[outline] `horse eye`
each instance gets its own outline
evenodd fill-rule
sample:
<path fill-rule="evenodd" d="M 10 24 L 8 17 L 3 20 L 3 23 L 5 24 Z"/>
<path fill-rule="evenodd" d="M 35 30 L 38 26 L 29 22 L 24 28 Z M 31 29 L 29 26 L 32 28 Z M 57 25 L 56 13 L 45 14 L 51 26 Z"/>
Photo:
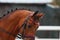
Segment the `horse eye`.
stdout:
<path fill-rule="evenodd" d="M 31 28 L 31 25 L 28 25 L 28 28 Z"/>

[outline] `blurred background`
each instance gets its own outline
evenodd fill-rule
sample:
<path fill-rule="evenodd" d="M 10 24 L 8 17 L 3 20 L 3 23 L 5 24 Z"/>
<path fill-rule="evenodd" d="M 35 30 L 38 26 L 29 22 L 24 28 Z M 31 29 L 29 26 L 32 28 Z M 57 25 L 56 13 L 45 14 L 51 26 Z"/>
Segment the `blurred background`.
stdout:
<path fill-rule="evenodd" d="M 60 0 L 53 0 L 52 4 L 55 5 L 60 6 Z"/>
<path fill-rule="evenodd" d="M 0 0 L 0 17 L 3 17 L 3 15 L 7 15 L 10 11 L 11 13 L 11 10 L 15 10 L 16 8 L 19 9 L 25 9 L 35 11 L 39 10 L 38 11 L 43 13 L 44 15 L 44 16 L 40 21 L 40 25 L 43 26 L 49 26 L 47 27 L 52 26 L 52 27 L 55 26 L 60 26 L 60 0 L 52 0 L 51 2 L 47 2 L 37 3 L 39 2 L 35 3 L 22 3 L 16 2 L 12 1 L 14 2 L 8 1 L 6 1 Z M 36 37 L 41 38 L 57 38 L 58 40 L 60 32 L 57 30 L 38 30 L 36 33 Z"/>

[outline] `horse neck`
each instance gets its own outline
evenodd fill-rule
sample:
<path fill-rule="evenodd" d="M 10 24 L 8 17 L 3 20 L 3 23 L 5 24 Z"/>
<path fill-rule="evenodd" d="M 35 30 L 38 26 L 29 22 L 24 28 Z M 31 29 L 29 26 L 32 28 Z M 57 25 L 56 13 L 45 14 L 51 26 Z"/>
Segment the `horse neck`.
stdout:
<path fill-rule="evenodd" d="M 0 27 L 4 29 L 7 31 L 14 34 L 17 34 L 18 32 L 16 31 L 19 27 L 21 27 L 22 24 L 24 23 L 28 15 L 29 15 L 29 12 L 26 12 L 25 10 L 24 11 L 22 10 L 22 12 L 20 13 L 20 11 L 14 12 L 13 13 L 6 16 L 4 18 L 0 19 Z M 7 35 L 3 36 L 5 39 L 9 37 Z M 5 36 L 7 36 L 7 37 L 5 38 Z M 31 12 L 30 14 L 33 13 Z M 23 13 L 25 13 L 23 14 Z M 17 33 L 16 33 L 17 32 Z M 5 34 L 5 33 L 4 33 Z M 3 35 L 3 34 L 2 34 Z M 11 39 L 11 38 L 10 38 Z"/>
<path fill-rule="evenodd" d="M 20 19 L 20 17 L 17 16 L 17 14 L 13 13 L 12 14 L 9 14 L 1 19 L 0 19 L 0 28 L 4 29 L 6 31 L 14 34 L 15 31 L 16 31 L 17 25 Z M 5 39 L 9 37 L 4 31 L 2 34 L 0 34 L 0 35 L 5 35 L 5 36 L 2 37 L 5 38 Z M 6 34 L 6 35 L 5 34 Z"/>
<path fill-rule="evenodd" d="M 11 26 L 13 24 L 17 23 L 19 20 L 20 18 L 16 15 L 18 14 L 12 13 L 10 14 L 9 14 L 1 19 L 0 20 L 0 26 L 3 26 L 1 27 L 5 26 L 8 27 L 6 26 Z"/>

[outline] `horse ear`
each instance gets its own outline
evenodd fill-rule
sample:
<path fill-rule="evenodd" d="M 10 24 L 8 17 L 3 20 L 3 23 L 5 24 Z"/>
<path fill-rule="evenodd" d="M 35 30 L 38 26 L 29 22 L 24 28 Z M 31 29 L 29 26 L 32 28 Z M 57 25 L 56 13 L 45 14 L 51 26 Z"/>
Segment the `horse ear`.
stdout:
<path fill-rule="evenodd" d="M 45 15 L 42 13 L 41 13 L 37 14 L 38 19 L 39 18 L 41 18 Z"/>
<path fill-rule="evenodd" d="M 34 16 L 40 11 L 36 11 L 33 15 Z"/>

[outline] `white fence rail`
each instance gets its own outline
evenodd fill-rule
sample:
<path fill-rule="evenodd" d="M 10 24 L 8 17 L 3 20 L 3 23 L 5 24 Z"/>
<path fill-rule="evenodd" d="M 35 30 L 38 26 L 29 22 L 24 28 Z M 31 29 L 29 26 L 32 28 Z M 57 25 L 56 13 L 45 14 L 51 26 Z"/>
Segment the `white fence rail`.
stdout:
<path fill-rule="evenodd" d="M 60 26 L 38 26 L 40 27 L 36 30 L 60 30 Z"/>
<path fill-rule="evenodd" d="M 60 39 L 56 38 L 41 38 L 35 37 L 35 40 L 60 40 Z M 15 40 L 22 40 L 24 39 L 20 39 L 16 38 Z"/>
<path fill-rule="evenodd" d="M 36 30 L 60 30 L 60 26 L 38 26 L 40 27 Z M 48 39 L 49 38 L 41 38 L 43 39 L 35 37 L 35 40 L 60 40 L 60 39 L 56 38 L 58 39 L 54 38 L 56 39 L 52 38 Z M 14 40 L 23 40 L 21 39 L 15 38 L 17 39 Z"/>
<path fill-rule="evenodd" d="M 60 40 L 60 39 L 48 38 L 50 39 L 46 38 L 36 38 L 35 36 L 35 40 Z M 17 40 L 24 40 L 22 39 L 14 39 Z"/>

